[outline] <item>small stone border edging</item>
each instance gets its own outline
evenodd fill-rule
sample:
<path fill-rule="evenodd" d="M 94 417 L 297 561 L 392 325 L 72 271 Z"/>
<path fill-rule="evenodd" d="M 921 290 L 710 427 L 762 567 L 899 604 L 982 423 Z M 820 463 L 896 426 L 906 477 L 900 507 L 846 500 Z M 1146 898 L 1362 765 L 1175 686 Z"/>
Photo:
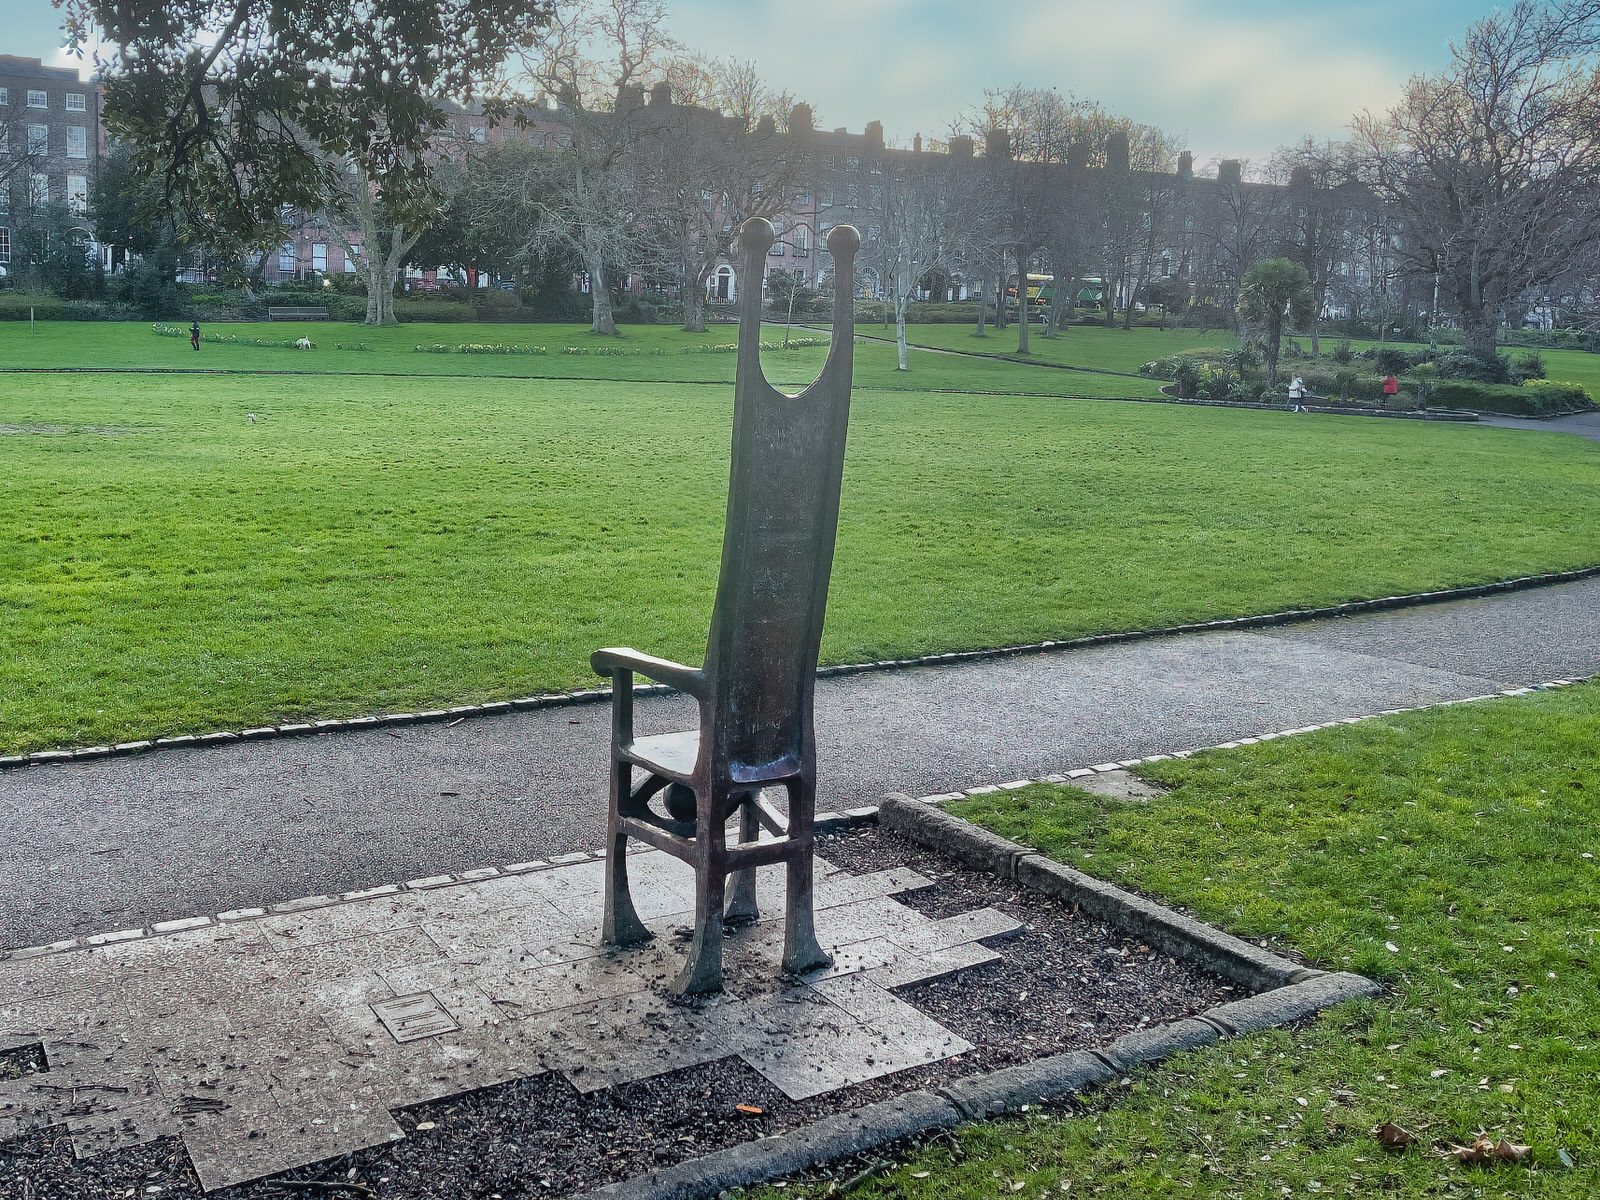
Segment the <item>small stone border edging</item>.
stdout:
<path fill-rule="evenodd" d="M 1304 967 L 1126 891 L 1083 874 L 923 802 L 889 795 L 878 809 L 880 826 L 929 848 L 1071 904 L 1169 954 L 1183 956 L 1247 989 L 1270 989 L 1214 1007 L 1198 1015 L 1124 1035 L 1101 1049 L 1064 1053 L 896 1097 L 822 1119 L 779 1136 L 744 1143 L 586 1192 L 578 1200 L 705 1200 L 727 1191 L 798 1173 L 872 1149 L 1071 1096 L 1179 1052 L 1200 1048 L 1222 1039 L 1283 1025 L 1343 1002 L 1378 994 L 1376 983 L 1352 972 L 1327 973 Z"/>
<path fill-rule="evenodd" d="M 1261 628 L 1520 591 L 1600 577 L 1600 565 L 1517 577 L 1492 582 L 1248 616 L 997 647 L 820 667 L 817 676 L 828 677 L 919 667 L 931 667 L 1169 637 L 1202 632 Z M 428 710 L 289 723 L 72 748 L 0 756 L 0 770 L 136 755 L 153 750 L 202 747 L 306 735 L 459 720 L 542 708 L 563 707 L 608 701 L 612 691 L 607 687 L 541 694 L 503 701 Z M 636 686 L 635 695 L 666 694 L 674 689 L 657 683 Z"/>

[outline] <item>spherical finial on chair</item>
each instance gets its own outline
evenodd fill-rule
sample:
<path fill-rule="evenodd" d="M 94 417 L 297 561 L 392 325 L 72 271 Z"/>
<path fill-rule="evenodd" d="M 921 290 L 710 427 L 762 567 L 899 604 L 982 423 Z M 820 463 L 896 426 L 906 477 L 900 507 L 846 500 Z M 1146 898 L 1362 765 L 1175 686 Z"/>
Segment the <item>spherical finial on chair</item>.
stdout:
<path fill-rule="evenodd" d="M 826 241 L 827 247 L 831 255 L 849 257 L 854 255 L 861 245 L 861 237 L 859 232 L 853 225 L 841 224 L 833 227 L 828 233 Z"/>
<path fill-rule="evenodd" d="M 763 217 L 751 217 L 741 224 L 739 239 L 742 252 L 764 257 L 776 239 L 776 232 L 771 222 Z"/>

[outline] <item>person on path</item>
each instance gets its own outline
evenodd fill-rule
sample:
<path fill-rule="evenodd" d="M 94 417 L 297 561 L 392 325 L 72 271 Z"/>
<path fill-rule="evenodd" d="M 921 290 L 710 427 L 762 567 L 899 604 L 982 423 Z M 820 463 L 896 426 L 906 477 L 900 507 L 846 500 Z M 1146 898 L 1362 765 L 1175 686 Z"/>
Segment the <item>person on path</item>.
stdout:
<path fill-rule="evenodd" d="M 1399 390 L 1399 381 L 1392 372 L 1387 374 L 1382 383 L 1382 389 L 1385 407 L 1394 403 Z"/>
<path fill-rule="evenodd" d="M 201 328 L 197 319 L 192 322 L 189 330 L 191 345 L 194 351 L 198 352 L 200 348 L 201 332 Z"/>
<path fill-rule="evenodd" d="M 1305 395 L 1305 385 L 1301 376 L 1297 373 L 1292 377 L 1288 390 L 1288 394 L 1291 404 L 1291 411 L 1306 412 L 1303 402 Z"/>

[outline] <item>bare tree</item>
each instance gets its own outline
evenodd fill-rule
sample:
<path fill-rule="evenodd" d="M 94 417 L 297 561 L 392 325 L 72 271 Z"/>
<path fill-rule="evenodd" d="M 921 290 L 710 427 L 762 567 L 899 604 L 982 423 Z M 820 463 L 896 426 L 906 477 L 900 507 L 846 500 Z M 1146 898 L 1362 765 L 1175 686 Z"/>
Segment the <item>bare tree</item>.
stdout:
<path fill-rule="evenodd" d="M 870 191 L 869 228 L 876 232 L 869 250 L 875 255 L 895 313 L 899 371 L 909 370 L 905 327 L 907 311 L 924 277 L 937 270 L 948 271 L 954 262 L 957 248 L 970 242 L 967 229 L 980 220 L 987 203 L 982 177 L 968 160 L 891 149 L 883 158 L 883 168 Z"/>
<path fill-rule="evenodd" d="M 778 222 L 804 170 L 810 127 L 803 119 L 782 135 L 796 109 L 790 96 L 764 88 L 752 63 L 730 60 L 686 59 L 668 65 L 674 105 L 651 104 L 646 120 L 650 133 L 635 149 L 641 231 L 646 235 L 647 251 L 680 282 L 685 331 L 704 332 L 706 286 L 719 264 L 729 261 L 740 224 L 750 217 L 761 216 Z"/>
<path fill-rule="evenodd" d="M 1355 180 L 1355 158 L 1349 144 L 1307 138 L 1297 144 L 1280 149 L 1268 163 L 1267 178 L 1284 190 L 1285 205 L 1281 225 L 1281 254 L 1307 269 L 1311 288 L 1310 330 L 1313 354 L 1320 353 L 1319 320 L 1335 278 L 1351 259 L 1356 243 L 1356 230 L 1366 211 L 1373 207 L 1373 196 Z"/>
<path fill-rule="evenodd" d="M 651 127 L 644 115 L 643 88 L 660 78 L 675 45 L 666 33 L 664 0 L 577 0 L 553 13 L 541 44 L 523 54 L 524 71 L 545 95 L 555 98 L 570 145 L 554 160 L 568 177 L 559 202 L 540 206 L 544 224 L 528 240 L 563 240 L 580 254 L 590 280 L 593 333 L 615 334 L 608 267 L 631 258 L 638 226 L 638 195 L 632 152 Z"/>
<path fill-rule="evenodd" d="M 1442 73 L 1411 78 L 1399 103 L 1384 116 L 1365 115 L 1356 122 L 1366 179 L 1394 208 L 1407 229 L 1399 250 L 1408 273 L 1434 281 L 1461 322 L 1469 349 L 1484 356 L 1494 353 L 1499 325 L 1516 302 L 1560 276 L 1568 264 L 1591 253 L 1600 242 L 1600 80 L 1593 59 L 1600 32 L 1600 4 L 1594 0 L 1521 1 L 1474 24 L 1452 51 L 1451 66 Z"/>

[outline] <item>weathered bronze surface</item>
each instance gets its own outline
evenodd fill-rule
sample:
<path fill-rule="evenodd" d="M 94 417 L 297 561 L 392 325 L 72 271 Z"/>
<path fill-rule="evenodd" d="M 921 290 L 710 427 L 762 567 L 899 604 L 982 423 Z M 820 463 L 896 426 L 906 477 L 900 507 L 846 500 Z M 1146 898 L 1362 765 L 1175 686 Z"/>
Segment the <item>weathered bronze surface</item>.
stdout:
<path fill-rule="evenodd" d="M 694 936 L 675 990 L 684 995 L 721 990 L 723 922 L 756 919 L 755 867 L 783 862 L 787 875 L 783 970 L 796 974 L 828 964 L 813 926 L 813 826 L 816 786 L 812 698 L 836 536 L 853 367 L 853 262 L 861 237 L 851 226 L 835 226 L 826 241 L 834 262 L 835 319 L 829 355 L 817 381 L 794 397 L 769 385 L 759 360 L 763 270 L 775 234 L 770 222 L 756 217 L 740 227 L 740 313 L 731 474 L 720 576 L 704 667 L 695 669 L 624 648 L 600 649 L 591 658 L 594 670 L 613 679 L 613 722 L 603 941 L 624 947 L 650 937 L 629 896 L 627 841 L 634 837 L 694 865 L 697 880 Z M 699 729 L 636 739 L 633 728 L 633 677 L 636 672 L 694 696 L 700 707 Z M 764 787 L 785 787 L 788 813 L 780 813 L 760 796 Z M 665 815 L 651 808 L 651 800 L 670 788 Z M 737 838 L 730 843 L 727 823 L 738 810 Z M 634 785 L 635 766 L 645 777 Z"/>

